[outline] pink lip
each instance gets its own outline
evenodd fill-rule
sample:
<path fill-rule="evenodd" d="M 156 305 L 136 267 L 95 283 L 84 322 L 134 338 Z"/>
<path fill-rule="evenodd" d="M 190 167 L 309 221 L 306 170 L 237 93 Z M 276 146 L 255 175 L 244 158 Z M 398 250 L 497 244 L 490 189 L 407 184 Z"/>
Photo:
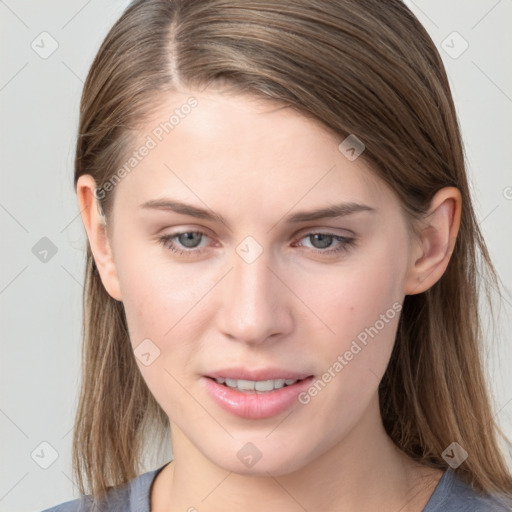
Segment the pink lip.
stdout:
<path fill-rule="evenodd" d="M 239 417 L 249 419 L 262 419 L 274 416 L 286 410 L 294 404 L 297 400 L 298 395 L 309 387 L 314 377 L 310 376 L 292 385 L 276 390 L 264 393 L 246 392 L 231 389 L 224 385 L 217 383 L 214 379 L 207 377 L 202 377 L 206 387 L 207 392 L 218 405 L 225 410 Z M 249 380 L 268 380 L 264 378 L 246 379 Z"/>
<path fill-rule="evenodd" d="M 209 373 L 206 377 L 217 378 L 224 378 L 240 380 L 245 380 L 258 381 L 280 379 L 292 379 L 301 380 L 310 376 L 312 374 L 301 373 L 279 368 L 266 368 L 251 370 L 240 367 L 232 367 L 223 369 Z"/>

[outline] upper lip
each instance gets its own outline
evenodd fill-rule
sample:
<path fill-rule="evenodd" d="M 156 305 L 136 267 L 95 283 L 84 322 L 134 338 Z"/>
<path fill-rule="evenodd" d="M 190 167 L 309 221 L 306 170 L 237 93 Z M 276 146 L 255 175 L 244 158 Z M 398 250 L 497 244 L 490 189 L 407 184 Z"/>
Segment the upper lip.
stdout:
<path fill-rule="evenodd" d="M 217 378 L 225 378 L 239 380 L 259 381 L 281 379 L 290 379 L 301 380 L 312 375 L 310 374 L 304 373 L 278 368 L 270 368 L 250 369 L 237 367 L 223 369 L 209 373 L 206 377 Z"/>

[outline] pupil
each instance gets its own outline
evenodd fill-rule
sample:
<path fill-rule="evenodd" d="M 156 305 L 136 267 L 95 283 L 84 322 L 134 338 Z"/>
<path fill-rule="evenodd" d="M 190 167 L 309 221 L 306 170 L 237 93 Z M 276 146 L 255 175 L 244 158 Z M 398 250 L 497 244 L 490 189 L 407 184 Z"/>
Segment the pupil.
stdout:
<path fill-rule="evenodd" d="M 316 234 L 311 236 L 315 237 L 316 241 L 320 240 L 320 247 L 318 248 L 324 248 L 329 246 L 332 238 L 332 237 L 333 236 L 320 234 Z M 324 240 L 322 243 L 322 239 Z"/>
<path fill-rule="evenodd" d="M 180 240 L 180 244 L 181 242 L 186 247 L 191 247 L 193 248 L 197 244 L 198 240 L 194 240 L 194 238 L 198 238 L 200 237 L 200 233 L 195 232 L 191 232 L 189 233 L 184 233 L 179 236 Z M 191 246 L 188 242 L 192 242 Z"/>

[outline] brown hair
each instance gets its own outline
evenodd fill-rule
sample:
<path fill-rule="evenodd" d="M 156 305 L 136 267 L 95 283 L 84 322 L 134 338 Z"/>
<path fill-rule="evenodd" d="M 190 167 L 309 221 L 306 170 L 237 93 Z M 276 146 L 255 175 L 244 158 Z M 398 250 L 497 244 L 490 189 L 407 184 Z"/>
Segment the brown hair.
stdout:
<path fill-rule="evenodd" d="M 434 195 L 441 187 L 456 186 L 462 194 L 462 222 L 450 262 L 442 278 L 426 292 L 406 296 L 393 353 L 379 388 L 381 413 L 387 433 L 401 450 L 421 463 L 436 468 L 448 468 L 441 454 L 455 440 L 470 454 L 455 472 L 478 491 L 507 495 L 512 492 L 512 479 L 498 445 L 497 433 L 505 437 L 494 420 L 482 363 L 482 328 L 477 304 L 481 286 L 498 288 L 498 280 L 477 223 L 470 196 L 459 127 L 447 77 L 437 49 L 421 24 L 400 0 L 286 0 L 137 0 L 130 5 L 106 36 L 88 74 L 82 95 L 74 181 L 84 174 L 92 175 L 100 189 L 114 174 L 134 145 L 136 131 L 164 97 L 179 87 L 201 87 L 216 84 L 228 85 L 235 91 L 277 101 L 318 120 L 342 139 L 353 133 L 367 146 L 362 158 L 393 188 L 411 219 L 421 219 Z M 109 487 L 124 484 L 139 474 L 148 439 L 165 438 L 169 420 L 149 391 L 135 363 L 122 303 L 113 299 L 104 289 L 87 241 L 83 327 L 84 333 L 82 382 L 73 438 L 73 468 L 81 493 L 87 492 L 86 481 L 93 496 L 101 496 Z M 108 218 L 112 208 L 114 193 L 101 196 L 101 206 Z"/>

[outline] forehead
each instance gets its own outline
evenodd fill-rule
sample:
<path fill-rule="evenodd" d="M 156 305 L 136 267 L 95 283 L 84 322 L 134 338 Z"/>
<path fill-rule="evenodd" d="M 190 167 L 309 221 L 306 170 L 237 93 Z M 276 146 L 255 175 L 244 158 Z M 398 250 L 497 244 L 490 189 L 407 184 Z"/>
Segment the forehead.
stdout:
<path fill-rule="evenodd" d="M 229 211 L 238 216 L 258 207 L 262 212 L 287 211 L 300 202 L 301 209 L 310 206 L 318 207 L 321 202 L 332 204 L 347 201 L 379 203 L 392 198 L 391 192 L 360 158 L 350 162 L 338 148 L 343 139 L 325 128 L 318 120 L 306 117 L 292 108 L 252 96 L 211 91 L 190 91 L 171 94 L 152 114 L 140 129 L 138 139 L 133 148 L 139 155 L 135 164 L 117 186 L 116 197 L 125 204 L 128 199 L 132 206 L 148 200 L 168 196 L 197 204 L 201 201 L 216 210 Z"/>

